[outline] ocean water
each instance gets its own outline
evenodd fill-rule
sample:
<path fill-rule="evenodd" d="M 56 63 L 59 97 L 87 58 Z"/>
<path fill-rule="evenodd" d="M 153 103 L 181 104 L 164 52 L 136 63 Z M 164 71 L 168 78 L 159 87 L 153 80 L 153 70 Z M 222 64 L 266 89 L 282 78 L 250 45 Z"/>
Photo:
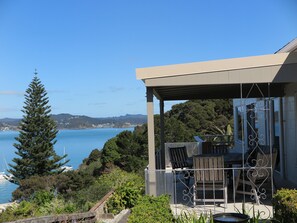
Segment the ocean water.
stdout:
<path fill-rule="evenodd" d="M 102 128 L 100 129 L 69 130 L 60 130 L 57 136 L 57 142 L 55 145 L 55 150 L 57 154 L 62 156 L 64 152 L 68 155 L 67 158 L 71 160 L 66 164 L 71 166 L 76 170 L 82 162 L 83 159 L 87 157 L 93 149 L 102 149 L 106 141 L 120 133 L 121 131 L 128 130 L 132 131 L 134 128 Z M 16 142 L 14 137 L 18 136 L 18 132 L 14 131 L 6 131 L 4 132 L 0 132 L 0 171 L 6 171 L 7 167 L 7 164 L 12 163 L 12 159 L 16 156 L 15 153 L 15 149 L 12 145 Z M 11 199 L 11 194 L 17 187 L 17 186 L 5 180 L 0 180 L 0 203 L 8 203 Z"/>

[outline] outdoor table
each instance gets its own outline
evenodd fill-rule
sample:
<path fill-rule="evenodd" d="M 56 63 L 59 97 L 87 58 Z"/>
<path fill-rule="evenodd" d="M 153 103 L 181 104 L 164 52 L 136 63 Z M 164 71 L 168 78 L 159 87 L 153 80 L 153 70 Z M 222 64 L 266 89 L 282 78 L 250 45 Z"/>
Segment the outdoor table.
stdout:
<path fill-rule="evenodd" d="M 225 153 L 227 154 L 223 154 L 224 158 L 224 162 L 226 167 L 231 167 L 236 164 L 243 164 L 243 154 L 241 153 Z M 245 154 L 244 157 L 246 157 Z"/>

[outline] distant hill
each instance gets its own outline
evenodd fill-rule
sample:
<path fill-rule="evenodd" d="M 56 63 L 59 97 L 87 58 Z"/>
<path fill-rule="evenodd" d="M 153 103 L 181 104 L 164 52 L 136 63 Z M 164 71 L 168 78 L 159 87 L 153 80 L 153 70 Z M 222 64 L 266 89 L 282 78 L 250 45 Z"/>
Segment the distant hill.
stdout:
<path fill-rule="evenodd" d="M 131 114 L 127 114 L 123 116 L 114 117 L 100 118 L 94 118 L 86 116 L 81 115 L 61 114 L 56 115 L 51 115 L 56 122 L 59 129 L 72 129 L 95 128 L 116 128 L 131 127 L 144 124 L 147 119 L 146 115 L 137 114 L 135 115 Z M 0 119 L 0 131 L 9 130 L 17 130 L 19 123 L 21 119 L 3 118 L 5 119 Z"/>

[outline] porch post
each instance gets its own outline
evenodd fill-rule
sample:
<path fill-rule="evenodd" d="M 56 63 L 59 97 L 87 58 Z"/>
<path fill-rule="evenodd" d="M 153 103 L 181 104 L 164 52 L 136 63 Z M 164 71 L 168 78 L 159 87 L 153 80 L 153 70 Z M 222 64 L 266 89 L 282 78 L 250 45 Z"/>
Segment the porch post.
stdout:
<path fill-rule="evenodd" d="M 156 195 L 156 176 L 155 169 L 156 171 L 155 152 L 155 148 L 154 119 L 154 115 L 153 94 L 153 89 L 148 87 L 147 88 L 147 119 L 148 139 L 148 153 L 149 157 L 148 176 L 148 184 L 149 194 L 152 195 Z"/>
<path fill-rule="evenodd" d="M 159 168 L 164 169 L 165 169 L 165 148 L 164 131 L 164 100 L 162 99 L 160 99 L 160 141 L 161 157 L 161 167 Z"/>

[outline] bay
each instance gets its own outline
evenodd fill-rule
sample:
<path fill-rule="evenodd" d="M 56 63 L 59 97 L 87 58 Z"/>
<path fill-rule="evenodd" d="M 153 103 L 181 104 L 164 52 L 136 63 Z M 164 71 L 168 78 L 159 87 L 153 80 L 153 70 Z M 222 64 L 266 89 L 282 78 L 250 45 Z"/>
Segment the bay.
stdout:
<path fill-rule="evenodd" d="M 92 129 L 70 130 L 60 130 L 57 136 L 57 142 L 55 145 L 55 150 L 58 155 L 62 156 L 64 152 L 68 155 L 66 159 L 70 159 L 71 160 L 66 164 L 71 166 L 75 169 L 77 169 L 84 159 L 87 158 L 90 153 L 93 149 L 97 149 L 101 150 L 107 140 L 117 135 L 122 131 L 126 130 L 133 131 L 133 128 L 102 128 L 98 129 Z M 12 159 L 16 156 L 15 153 L 15 149 L 12 145 L 16 142 L 14 137 L 18 136 L 18 131 L 5 131 L 0 133 L 0 172 L 7 170 L 7 164 L 12 163 Z M 11 194 L 17 187 L 17 186 L 4 180 L 0 180 L 0 204 L 9 202 L 11 199 Z"/>

